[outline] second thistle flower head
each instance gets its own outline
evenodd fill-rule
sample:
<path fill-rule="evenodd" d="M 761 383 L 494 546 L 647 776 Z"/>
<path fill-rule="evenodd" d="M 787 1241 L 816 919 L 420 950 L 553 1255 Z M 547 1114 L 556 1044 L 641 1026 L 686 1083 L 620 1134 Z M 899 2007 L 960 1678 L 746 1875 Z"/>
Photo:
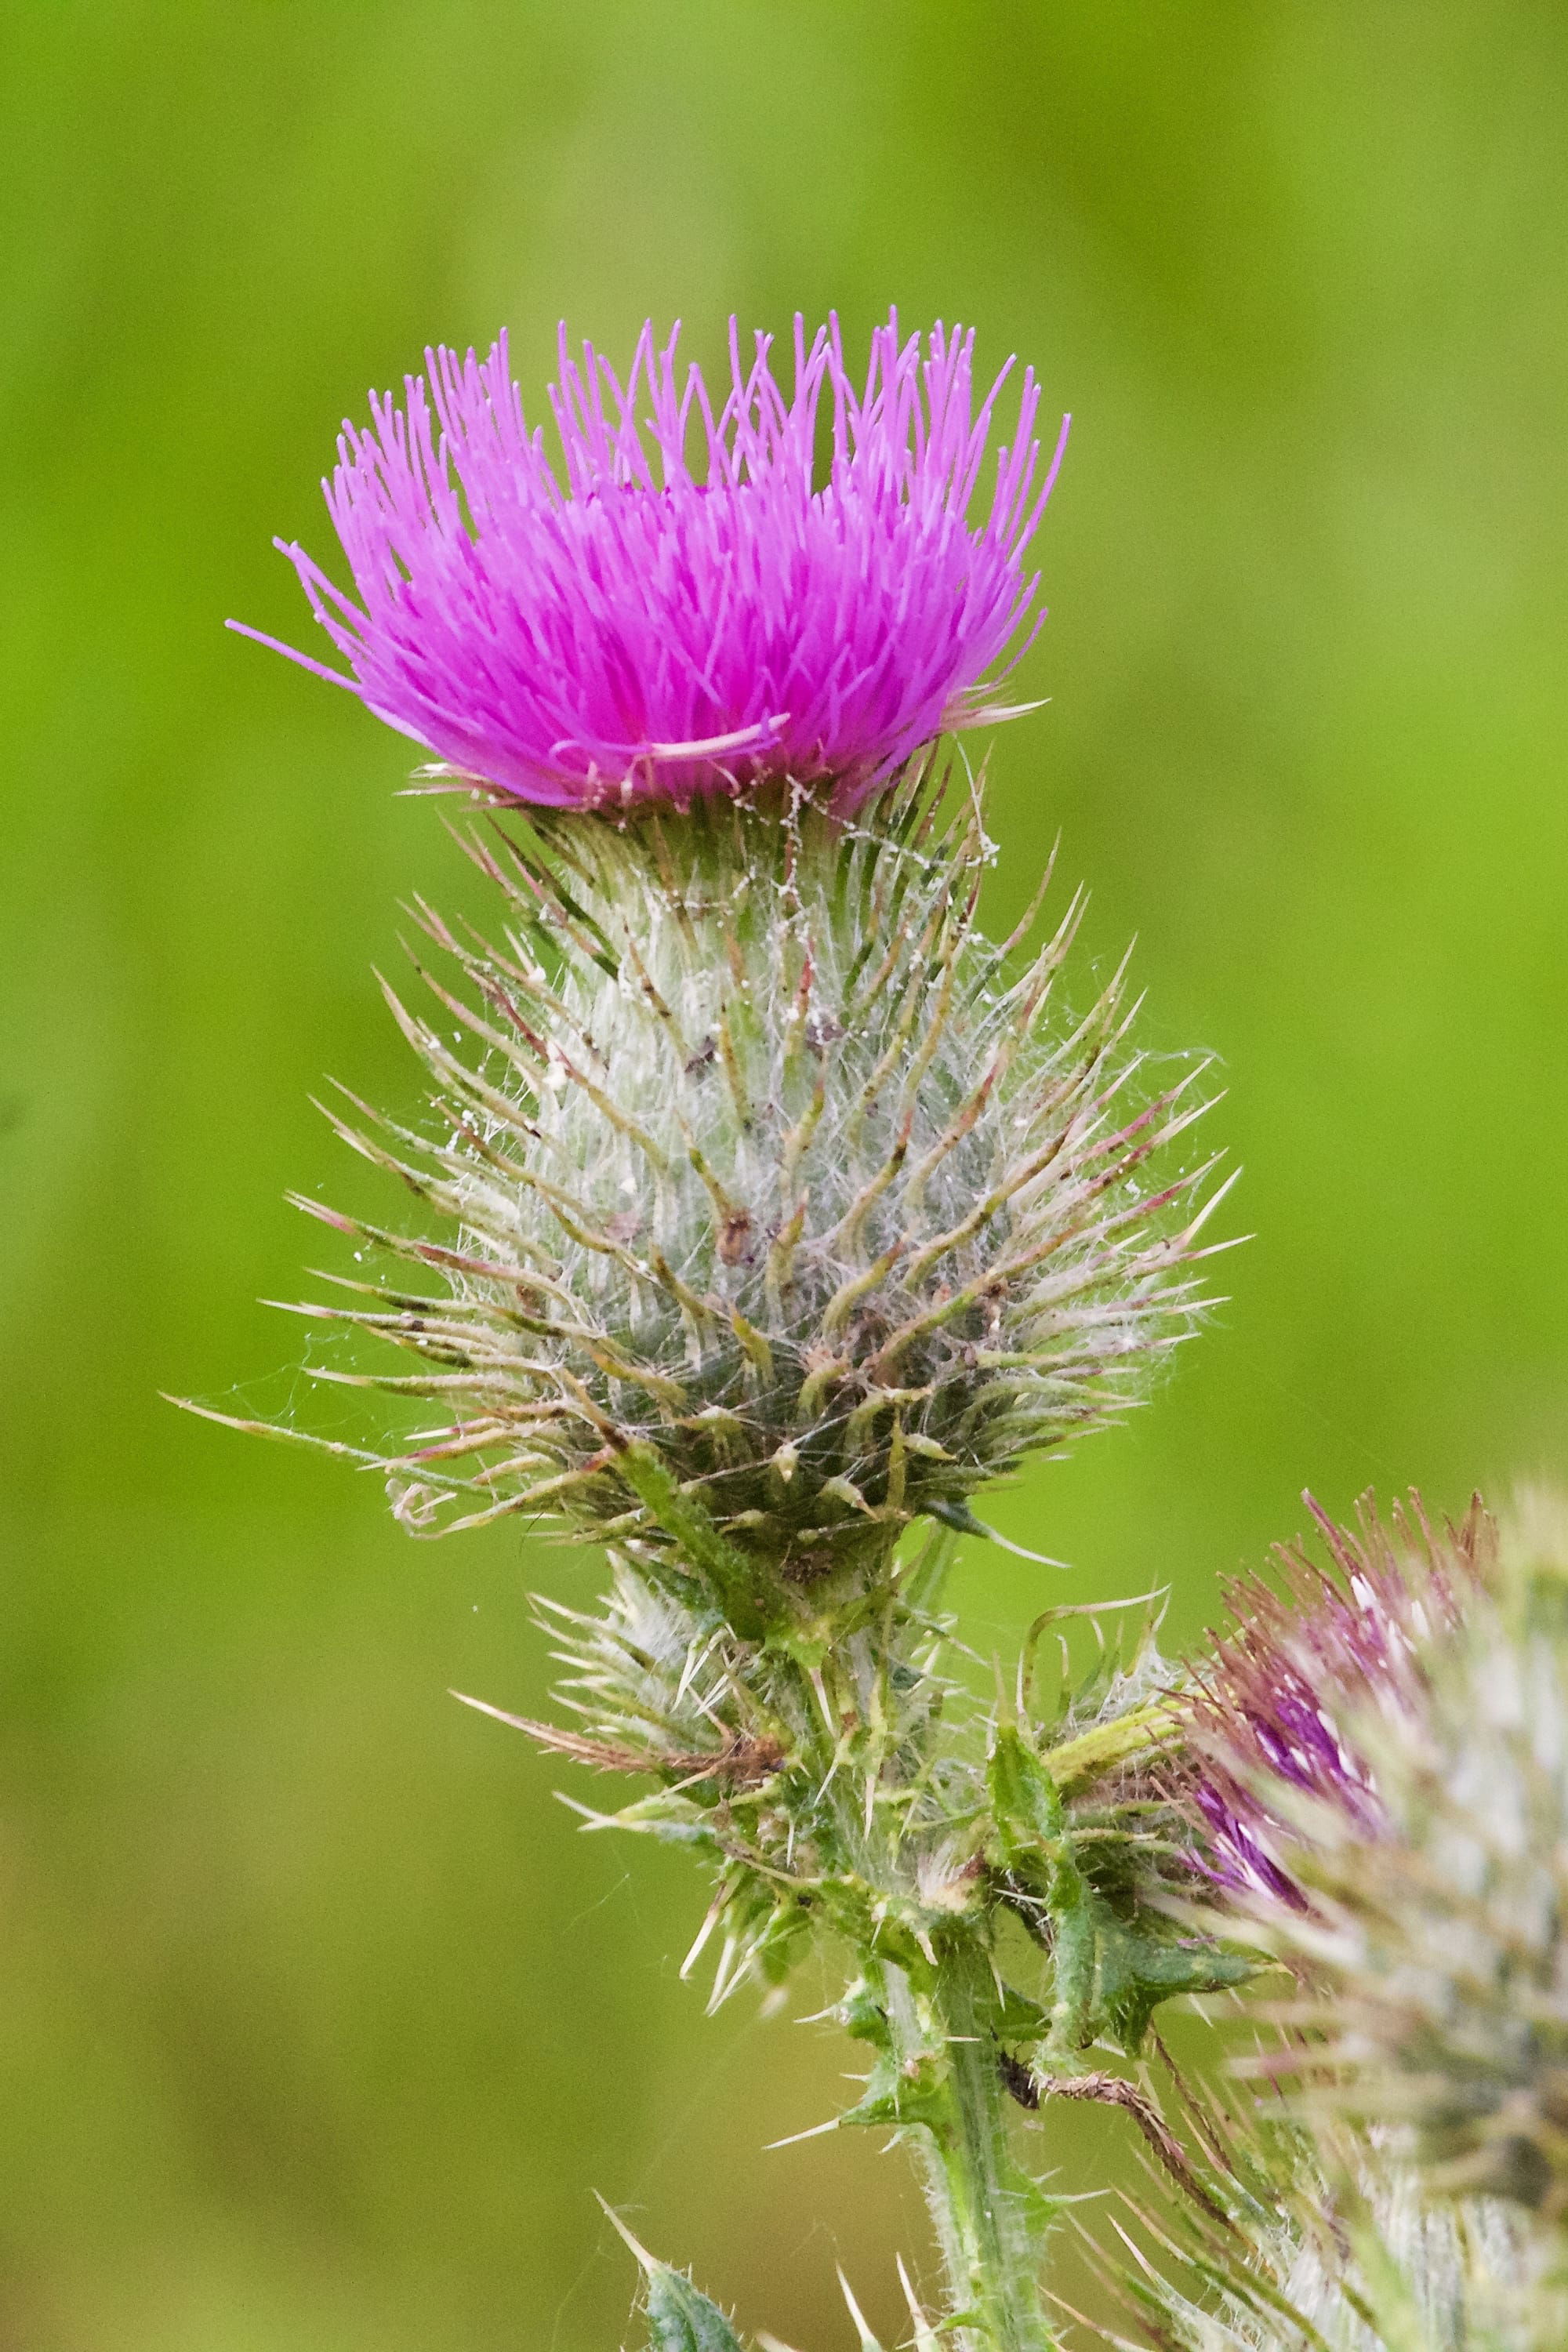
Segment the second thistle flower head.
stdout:
<path fill-rule="evenodd" d="M 525 417 L 502 338 L 485 360 L 435 350 L 402 404 L 374 398 L 369 432 L 345 425 L 326 500 L 353 574 L 356 603 L 298 545 L 284 548 L 350 676 L 324 671 L 456 772 L 523 803 L 570 807 L 689 799 L 786 777 L 847 811 L 941 733 L 1008 715 L 983 680 L 1018 648 L 1037 585 L 1024 557 L 1055 478 L 1034 436 L 1040 393 L 1026 371 L 1009 441 L 998 450 L 976 520 L 990 426 L 1008 369 L 977 402 L 972 383 L 973 334 L 959 329 L 901 340 L 895 316 L 873 335 L 865 377 L 852 378 L 835 321 L 809 340 L 796 320 L 792 383 L 777 380 L 765 335 L 745 354 L 731 322 L 730 383 L 713 392 L 645 326 L 624 384 L 590 345 L 576 362 L 562 334 L 559 378 L 550 395 L 564 480 Z"/>
<path fill-rule="evenodd" d="M 1358 1538 L 1327 1528 L 1344 1583 L 1319 1575 L 1298 1613 L 1271 1598 L 1220 1651 L 1197 1708 L 1196 1738 L 1206 1773 L 1197 1799 L 1221 1890 L 1317 1994 L 1302 2058 L 1329 2075 L 1336 2100 L 1366 2123 L 1414 2127 L 1416 2147 L 1444 2188 L 1503 2196 L 1541 2211 L 1559 2240 L 1568 2217 L 1568 1519 L 1560 1505 L 1538 1497 L 1500 1532 L 1477 1504 L 1461 1525 L 1434 1532 L 1415 1510 L 1386 1534 L 1367 1516 Z"/>

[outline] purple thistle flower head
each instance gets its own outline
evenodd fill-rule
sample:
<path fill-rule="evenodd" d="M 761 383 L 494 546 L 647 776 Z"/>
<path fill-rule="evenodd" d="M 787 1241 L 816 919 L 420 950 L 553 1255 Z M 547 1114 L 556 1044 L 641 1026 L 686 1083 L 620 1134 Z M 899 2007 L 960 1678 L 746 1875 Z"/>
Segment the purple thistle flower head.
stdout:
<path fill-rule="evenodd" d="M 1012 438 L 995 453 L 988 501 L 971 523 L 994 412 L 1012 362 L 975 405 L 970 331 L 900 339 L 895 313 L 874 335 L 863 386 L 850 381 L 836 320 L 808 341 L 796 318 L 791 391 L 775 380 L 763 334 L 748 362 L 731 321 L 731 386 L 717 410 L 698 368 L 677 371 L 675 333 L 661 350 L 645 325 L 625 385 L 590 345 L 574 361 L 562 331 L 559 380 L 549 394 L 565 475 L 563 487 L 510 379 L 504 335 L 485 360 L 427 352 L 428 378 L 407 378 L 405 404 L 373 396 L 368 433 L 345 425 L 326 499 L 358 595 L 345 594 L 300 546 L 280 544 L 350 676 L 261 638 L 349 689 L 454 772 L 522 802 L 559 806 L 673 803 L 787 778 L 849 812 L 939 734 L 1014 715 L 994 698 L 995 673 L 1025 650 L 1036 585 L 1023 560 L 1058 469 L 1067 428 L 1043 477 L 1035 430 L 1040 392 L 1026 371 Z"/>
<path fill-rule="evenodd" d="M 1298 1544 L 1275 1549 L 1282 1591 L 1249 1575 L 1226 1591 L 1235 1624 L 1196 1672 L 1188 1702 L 1191 1747 L 1174 1791 L 1198 1830 L 1203 1874 L 1247 1907 L 1304 1909 L 1307 1900 L 1282 1862 L 1317 1808 L 1327 1807 L 1363 1837 L 1383 1835 L 1385 1821 L 1373 1772 L 1356 1747 L 1356 1723 L 1368 1713 L 1411 1720 L 1421 1707 L 1431 1647 L 1454 1627 L 1491 1561 L 1492 1525 L 1477 1499 L 1462 1522 L 1433 1530 L 1417 1495 L 1384 1528 L 1365 1498 L 1353 1534 L 1335 1525 L 1310 1495 L 1304 1498 L 1328 1549 L 1330 1566 L 1320 1565 Z"/>

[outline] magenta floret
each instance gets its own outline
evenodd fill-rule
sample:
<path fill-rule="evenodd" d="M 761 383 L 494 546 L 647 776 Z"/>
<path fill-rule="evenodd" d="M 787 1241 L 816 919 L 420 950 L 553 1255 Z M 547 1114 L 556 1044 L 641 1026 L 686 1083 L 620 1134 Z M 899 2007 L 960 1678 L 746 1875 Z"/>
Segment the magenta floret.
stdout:
<path fill-rule="evenodd" d="M 1349 1727 L 1369 1710 L 1393 1721 L 1415 1717 L 1426 1685 L 1424 1654 L 1458 1618 L 1485 1569 L 1492 1526 L 1477 1502 L 1458 1525 L 1433 1531 L 1415 1495 L 1385 1528 L 1366 1499 L 1354 1534 L 1337 1526 L 1308 1495 L 1307 1502 L 1331 1557 L 1325 1569 L 1297 1545 L 1276 1548 L 1282 1591 L 1249 1576 L 1228 1588 L 1234 1624 L 1195 1675 L 1189 1701 L 1194 1750 L 1177 1790 L 1194 1819 L 1203 1849 L 1198 1866 L 1217 1889 L 1300 1910 L 1307 1902 L 1279 1858 L 1300 1837 L 1283 1826 L 1293 1795 L 1331 1810 L 1363 1837 L 1381 1835 L 1384 1818 L 1373 1777 Z"/>
<path fill-rule="evenodd" d="M 351 676 L 277 647 L 359 695 L 369 708 L 457 772 L 526 802 L 563 806 L 656 798 L 671 803 L 787 776 L 850 810 L 938 735 L 1011 715 L 983 680 L 1023 651 L 1037 580 L 1022 562 L 1059 466 L 1063 442 L 1041 478 L 1036 381 L 1024 373 L 1013 439 L 997 450 L 988 509 L 971 525 L 993 413 L 1010 364 L 976 407 L 972 386 L 973 331 L 900 338 L 896 316 L 874 334 L 863 388 L 850 383 L 836 321 L 807 341 L 796 319 L 793 390 L 787 396 L 769 366 L 770 339 L 759 333 L 749 366 L 731 321 L 730 392 L 717 414 L 698 368 L 677 373 L 675 333 L 661 350 L 645 325 L 624 387 L 591 345 L 574 362 L 562 330 L 560 376 L 550 395 L 565 473 L 563 488 L 510 380 L 504 335 L 485 360 L 427 352 L 428 378 L 407 378 L 405 404 L 373 396 L 368 433 L 345 425 L 326 501 L 353 573 L 356 603 L 299 545 L 281 545 Z"/>

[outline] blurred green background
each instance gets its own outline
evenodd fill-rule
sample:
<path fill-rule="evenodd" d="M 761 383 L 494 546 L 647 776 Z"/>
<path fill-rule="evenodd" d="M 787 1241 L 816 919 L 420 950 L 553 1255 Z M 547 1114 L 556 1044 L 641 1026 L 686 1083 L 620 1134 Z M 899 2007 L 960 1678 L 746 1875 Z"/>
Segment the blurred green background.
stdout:
<path fill-rule="evenodd" d="M 545 1675 L 527 1591 L 587 1591 L 595 1565 L 500 1532 L 432 1550 L 395 1533 L 372 1485 L 176 1416 L 158 1389 L 287 1409 L 298 1333 L 252 1302 L 295 1293 L 321 1241 L 281 1203 L 286 1186 L 369 1200 L 305 1101 L 328 1070 L 395 1106 L 414 1084 L 368 971 L 396 954 L 399 895 L 461 900 L 468 886 L 427 804 L 395 797 L 409 752 L 350 701 L 221 630 L 226 614 L 299 639 L 308 624 L 273 531 L 329 550 L 317 488 L 339 422 L 437 340 L 486 344 L 502 322 L 536 405 L 561 316 L 620 354 L 647 310 L 715 357 L 728 312 L 779 329 L 837 306 L 853 344 L 885 310 L 976 320 L 986 365 L 1019 350 L 1078 423 L 1040 549 L 1053 614 L 1023 682 L 1052 701 L 995 744 L 996 919 L 1016 913 L 1058 827 L 1068 877 L 1093 882 L 1092 954 L 1138 936 L 1151 1040 L 1217 1051 L 1233 1090 L 1215 1123 L 1246 1165 L 1226 1307 L 1152 1409 L 994 1506 L 1004 1524 L 1080 1564 L 1052 1598 L 1173 1586 L 1180 1635 L 1206 1622 L 1220 1576 L 1298 1527 L 1306 1480 L 1332 1506 L 1416 1478 L 1440 1505 L 1568 1461 L 1565 504 L 1568 21 L 1558 0 L 14 0 L 0 37 L 5 868 L 0 1151 L 5 1244 L 0 1757 L 0 2347 L 23 2352 L 604 2352 L 626 2336 L 630 2270 L 588 2196 L 595 2186 L 756 2325 L 816 2352 L 852 2340 L 831 2280 L 836 2255 L 892 2329 L 891 2246 L 921 2241 L 916 2200 L 870 2140 L 760 2147 L 832 2112 L 843 2048 L 741 2003 L 712 2024 L 674 1971 L 702 1901 L 680 1858 L 574 1835 L 551 1766 L 445 1696 L 450 1684 L 538 1710 Z M 1042 1574 L 989 1557 L 965 1563 L 962 1594 L 982 1649 L 1037 1606 Z M 1084 2128 L 1045 2152 L 1088 2187 L 1121 2143 Z"/>

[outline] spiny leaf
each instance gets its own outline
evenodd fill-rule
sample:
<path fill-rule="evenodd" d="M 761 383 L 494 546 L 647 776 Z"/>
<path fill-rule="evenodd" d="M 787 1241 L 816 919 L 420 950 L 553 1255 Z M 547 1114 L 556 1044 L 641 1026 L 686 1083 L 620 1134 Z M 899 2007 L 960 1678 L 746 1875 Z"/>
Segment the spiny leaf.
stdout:
<path fill-rule="evenodd" d="M 646 2281 L 644 2315 L 646 2318 L 650 2352 L 746 2352 L 743 2344 L 718 2306 L 698 2290 L 688 2277 L 658 2260 L 637 2240 L 602 2197 L 601 2207 L 642 2268 Z"/>

